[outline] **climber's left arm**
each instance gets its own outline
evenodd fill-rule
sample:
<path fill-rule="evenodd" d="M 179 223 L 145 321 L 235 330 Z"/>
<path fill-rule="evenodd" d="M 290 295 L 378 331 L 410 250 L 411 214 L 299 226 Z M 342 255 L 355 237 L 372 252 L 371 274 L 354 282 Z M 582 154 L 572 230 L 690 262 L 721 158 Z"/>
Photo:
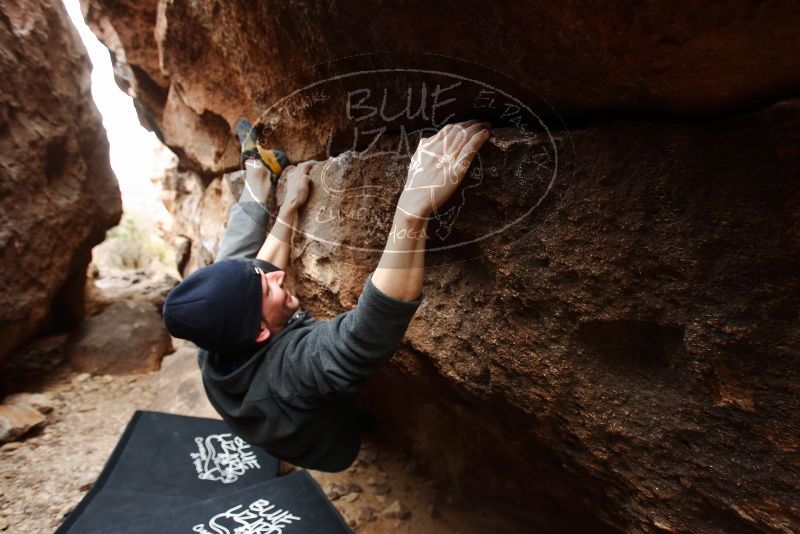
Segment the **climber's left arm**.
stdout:
<path fill-rule="evenodd" d="M 270 188 L 269 174 L 262 162 L 253 160 L 248 160 L 245 166 L 245 180 L 247 185 L 243 190 L 237 203 L 233 205 L 230 211 L 228 222 L 215 261 L 234 259 L 253 260 L 264 242 L 269 215 L 266 203 Z"/>
<path fill-rule="evenodd" d="M 265 261 L 282 270 L 286 270 L 290 260 L 293 225 L 298 211 L 306 202 L 309 192 L 309 173 L 315 162 L 310 161 L 288 167 L 284 172 L 286 183 L 286 195 L 270 232 L 257 254 L 257 259 Z"/>

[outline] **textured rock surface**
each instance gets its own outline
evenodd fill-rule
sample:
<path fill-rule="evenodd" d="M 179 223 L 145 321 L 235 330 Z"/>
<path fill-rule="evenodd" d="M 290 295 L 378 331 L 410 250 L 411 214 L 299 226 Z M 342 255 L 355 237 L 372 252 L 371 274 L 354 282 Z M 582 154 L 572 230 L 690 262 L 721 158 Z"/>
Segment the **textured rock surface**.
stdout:
<path fill-rule="evenodd" d="M 34 409 L 43 414 L 47 414 L 53 411 L 56 402 L 49 394 L 43 393 L 18 393 L 5 396 L 3 400 L 4 404 L 6 404 Z"/>
<path fill-rule="evenodd" d="M 33 429 L 41 427 L 45 422 L 45 418 L 41 412 L 31 407 L 8 403 L 0 404 L 0 443 L 16 440 Z"/>
<path fill-rule="evenodd" d="M 1 2 L 0 45 L 0 76 L 4 81 L 0 90 L 0 247 L 0 360 L 41 326 L 53 309 L 57 320 L 73 321 L 81 316 L 83 283 L 92 247 L 103 239 L 105 231 L 118 222 L 121 212 L 120 194 L 108 161 L 108 145 L 101 121 L 90 94 L 90 65 L 84 49 L 60 2 L 55 0 L 40 2 L 15 0 Z"/>
<path fill-rule="evenodd" d="M 436 54 L 479 63 L 500 71 L 536 91 L 564 115 L 584 121 L 593 113 L 705 115 L 770 102 L 800 89 L 800 30 L 795 6 L 790 2 L 753 3 L 740 1 L 697 6 L 689 2 L 609 5 L 571 1 L 565 3 L 527 2 L 493 7 L 483 2 L 438 3 L 424 2 L 382 2 L 371 10 L 355 2 L 227 2 L 81 0 L 89 23 L 113 52 L 119 80 L 139 101 L 140 116 L 182 157 L 182 164 L 206 175 L 237 166 L 228 128 L 242 113 L 256 114 L 285 94 L 282 81 L 323 62 L 360 54 L 382 52 Z M 319 155 L 335 118 L 329 114 L 298 111 L 292 124 L 276 140 L 295 160 Z M 348 70 L 377 67 L 372 59 L 350 59 Z M 309 79 L 321 79 L 317 71 Z"/>
<path fill-rule="evenodd" d="M 169 170 L 161 179 L 162 201 L 175 219 L 171 232 L 175 245 L 179 271 L 183 274 L 188 274 L 212 262 L 218 249 L 223 230 L 227 222 L 228 208 L 238 196 L 234 197 L 227 180 L 223 177 L 216 178 L 207 183 L 194 171 Z"/>
<path fill-rule="evenodd" d="M 799 100 L 733 119 L 694 126 L 620 122 L 571 132 L 575 148 L 574 172 L 564 172 L 547 201 L 525 223 L 475 245 L 436 255 L 440 264 L 426 276 L 426 299 L 411 327 L 406 344 L 378 380 L 373 381 L 367 405 L 383 414 L 387 427 L 403 428 L 429 466 L 481 491 L 535 511 L 547 521 L 569 510 L 585 510 L 622 529 L 694 531 L 795 530 L 800 526 L 799 491 L 800 329 L 798 325 L 800 234 Z M 507 170 L 476 190 L 456 224 L 457 239 L 465 240 L 514 217 L 521 196 L 539 194 L 530 184 L 531 165 L 517 175 L 507 171 L 536 150 L 536 140 L 506 138 L 500 131 L 483 153 L 484 169 L 494 164 Z M 314 311 L 338 311 L 352 304 L 374 259 L 300 239 L 295 244 L 299 291 Z M 313 217 L 323 205 L 353 214 L 365 199 L 337 199 L 316 188 L 300 225 L 318 235 Z M 391 159 L 355 161 L 344 175 L 347 185 L 358 186 L 366 176 L 392 181 Z M 335 233 L 358 243 L 382 242 L 390 217 L 380 226 L 346 222 Z"/>
<path fill-rule="evenodd" d="M 624 7 L 526 4 L 515 7 L 462 6 L 457 9 L 383 3 L 373 11 L 342 4 L 261 4 L 219 3 L 172 0 L 145 11 L 88 1 L 90 20 L 118 28 L 125 23 L 140 30 L 116 29 L 125 50 L 158 49 L 159 70 L 127 60 L 150 126 L 161 131 L 181 106 L 166 106 L 171 91 L 195 114 L 193 132 L 161 133 L 181 155 L 182 171 L 166 181 L 167 195 L 191 246 L 184 273 L 206 263 L 215 251 L 232 196 L 216 173 L 236 164 L 201 159 L 220 152 L 218 128 L 281 94 L 274 82 L 324 59 L 375 49 L 447 53 L 500 68 L 548 98 L 570 121 L 585 124 L 554 135 L 562 157 L 555 187 L 533 214 L 490 238 L 476 239 L 521 215 L 547 188 L 536 168 L 543 139 L 498 129 L 481 156 L 486 181 L 470 190 L 452 232 L 439 244 L 474 243 L 430 254 L 425 301 L 396 357 L 370 384 L 365 406 L 378 413 L 384 430 L 408 441 L 426 466 L 520 515 L 541 531 L 600 530 L 727 532 L 800 529 L 800 467 L 798 331 L 800 232 L 800 102 L 790 99 L 748 114 L 748 110 L 797 91 L 798 24 L 790 3 L 713 5 L 701 13 L 660 3 Z M 305 305 L 321 319 L 352 306 L 378 255 L 346 246 L 382 247 L 407 163 L 387 155 L 368 159 L 345 153 L 314 170 L 315 189 L 299 225 L 304 232 L 342 243 L 332 248 L 301 234 L 295 242 L 294 282 Z M 319 154 L 337 120 L 322 103 L 298 112 L 278 141 L 294 159 Z M 377 197 L 325 194 L 323 168 L 338 188 L 378 186 Z M 669 114 L 701 119 L 686 123 L 604 119 Z M 164 106 L 158 107 L 147 83 L 158 78 Z M 707 118 L 722 111 L 734 115 L 724 120 Z"/>
<path fill-rule="evenodd" d="M 199 417 L 220 418 L 208 399 L 198 372 L 197 355 L 197 348 L 189 342 L 164 358 L 158 376 L 157 401 L 165 412 L 183 414 L 192 414 Z"/>
<path fill-rule="evenodd" d="M 148 302 L 140 300 L 125 300 L 115 302 L 98 314 L 83 321 L 71 340 L 67 355 L 70 364 L 73 369 L 94 374 L 123 374 L 148 372 L 159 368 L 163 357 L 172 350 L 171 340 L 163 325 L 158 309 Z"/>
<path fill-rule="evenodd" d="M 178 282 L 172 275 L 167 273 L 153 274 L 142 271 L 114 273 L 92 280 L 87 284 L 87 314 L 94 315 L 115 302 L 134 300 L 151 304 L 156 311 L 161 309 L 168 293 Z"/>
<path fill-rule="evenodd" d="M 576 159 L 538 211 L 528 221 L 481 243 L 430 255 L 433 267 L 426 280 L 426 298 L 399 353 L 371 385 L 366 405 L 380 413 L 387 428 L 401 429 L 430 468 L 484 494 L 535 513 L 542 529 L 593 526 L 592 516 L 623 529 L 715 531 L 796 528 L 800 519 L 796 505 L 798 466 L 798 299 L 800 290 L 795 258 L 800 257 L 797 128 L 800 123 L 800 102 L 790 101 L 757 113 L 698 126 L 621 122 L 572 132 Z M 300 236 L 295 243 L 296 284 L 306 306 L 323 318 L 351 306 L 376 259 L 372 253 L 357 254 Z M 521 194 L 535 197 L 540 191 L 530 189 L 532 166 L 519 175 L 500 173 L 468 199 L 469 214 L 460 216 L 452 240 L 475 236 L 515 215 Z M 538 140 L 500 130 L 483 152 L 483 166 L 513 169 L 537 148 Z M 322 209 L 353 213 L 370 199 L 328 196 L 319 185 L 322 165 L 314 171 L 315 189 L 299 225 L 316 236 L 322 231 L 314 215 Z M 368 176 L 395 188 L 392 158 L 349 159 L 340 177 L 353 188 Z M 330 232 L 357 243 L 383 243 L 390 220 L 390 211 L 380 225 L 349 221 Z"/>

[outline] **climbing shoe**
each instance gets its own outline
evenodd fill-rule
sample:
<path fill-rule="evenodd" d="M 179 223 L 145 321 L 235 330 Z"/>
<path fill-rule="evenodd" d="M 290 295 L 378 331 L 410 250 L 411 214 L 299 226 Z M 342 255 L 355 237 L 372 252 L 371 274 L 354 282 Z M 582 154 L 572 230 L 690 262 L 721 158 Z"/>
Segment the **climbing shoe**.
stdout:
<path fill-rule="evenodd" d="M 235 130 L 241 146 L 240 164 L 243 165 L 246 160 L 251 159 L 256 159 L 260 158 L 259 152 L 257 146 L 258 134 L 248 119 L 242 117 L 237 122 L 235 126 Z"/>
<path fill-rule="evenodd" d="M 290 161 L 283 151 L 275 149 L 266 149 L 259 141 L 257 144 L 257 150 L 261 159 L 273 173 L 275 176 L 279 176 L 284 169 L 290 165 Z"/>
<path fill-rule="evenodd" d="M 259 133 L 262 129 L 258 123 L 254 127 L 244 116 L 236 122 L 235 128 L 241 147 L 240 163 L 243 165 L 246 160 L 251 159 L 261 159 L 262 161 L 277 179 L 285 168 L 289 166 L 290 162 L 287 156 L 283 151 L 266 147 L 266 140 L 260 137 Z"/>

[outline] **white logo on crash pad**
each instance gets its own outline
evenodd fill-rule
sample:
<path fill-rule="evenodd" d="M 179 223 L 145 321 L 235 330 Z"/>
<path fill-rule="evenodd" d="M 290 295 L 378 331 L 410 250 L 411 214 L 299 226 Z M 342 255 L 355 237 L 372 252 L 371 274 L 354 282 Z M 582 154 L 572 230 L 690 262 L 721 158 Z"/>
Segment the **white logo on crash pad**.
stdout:
<path fill-rule="evenodd" d="M 193 438 L 198 447 L 198 452 L 190 454 L 194 464 L 200 480 L 220 481 L 226 484 L 234 482 L 249 469 L 261 469 L 254 452 L 250 449 L 250 445 L 238 437 L 234 437 L 229 433 L 210 435 L 204 438 L 200 436 Z"/>
<path fill-rule="evenodd" d="M 213 534 L 206 527 L 211 528 L 215 534 L 281 534 L 285 526 L 301 521 L 301 517 L 293 515 L 290 511 L 278 508 L 268 500 L 260 499 L 253 502 L 246 508 L 240 504 L 214 516 L 205 524 L 200 524 L 193 526 L 192 530 L 199 534 Z"/>

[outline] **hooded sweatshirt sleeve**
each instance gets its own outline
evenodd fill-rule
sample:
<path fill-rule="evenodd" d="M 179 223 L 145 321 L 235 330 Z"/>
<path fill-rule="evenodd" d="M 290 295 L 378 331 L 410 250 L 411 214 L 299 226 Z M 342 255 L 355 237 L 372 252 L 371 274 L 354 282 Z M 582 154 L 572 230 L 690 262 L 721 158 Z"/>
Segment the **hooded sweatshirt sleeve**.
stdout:
<path fill-rule="evenodd" d="M 244 259 L 251 260 L 255 258 L 266 237 L 266 227 L 268 219 L 268 210 L 263 204 L 253 201 L 245 201 L 244 194 L 241 200 L 231 208 L 227 226 L 221 242 L 220 249 L 214 261 L 221 261 L 227 259 Z"/>
<path fill-rule="evenodd" d="M 285 351 L 279 375 L 290 380 L 293 394 L 303 396 L 324 396 L 332 394 L 357 394 L 366 378 L 391 357 L 401 340 L 422 300 L 422 295 L 414 301 L 404 301 L 388 296 L 375 287 L 370 273 L 355 308 L 339 315 L 329 321 L 319 321 L 306 335 L 299 339 L 294 350 Z M 284 383 L 275 387 L 285 391 L 288 384 Z"/>

